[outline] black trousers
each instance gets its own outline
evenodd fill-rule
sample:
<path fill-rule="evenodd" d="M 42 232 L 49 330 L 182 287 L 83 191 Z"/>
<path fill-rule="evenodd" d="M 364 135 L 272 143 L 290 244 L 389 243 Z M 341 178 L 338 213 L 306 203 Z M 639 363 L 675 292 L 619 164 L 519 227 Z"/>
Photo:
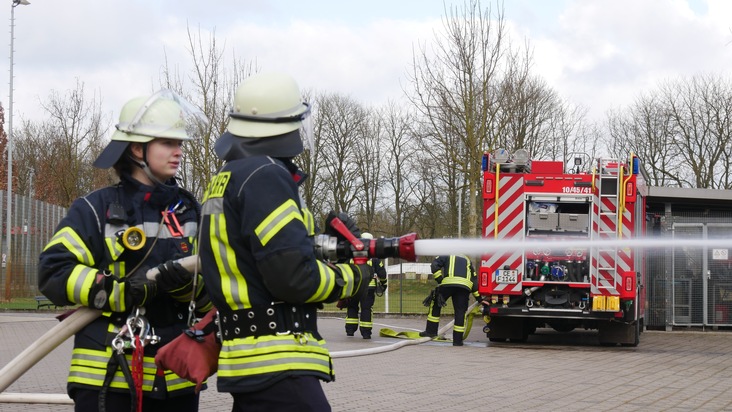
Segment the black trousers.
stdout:
<path fill-rule="evenodd" d="M 231 393 L 234 400 L 232 412 L 330 412 L 331 408 L 323 390 L 319 379 L 308 376 L 286 378 L 263 390 L 250 393 Z"/>
<path fill-rule="evenodd" d="M 375 288 L 369 287 L 365 293 L 358 299 L 351 298 L 347 307 L 347 313 L 345 329 L 347 333 L 353 333 L 360 327 L 360 331 L 362 335 L 371 336 L 373 325 L 372 320 L 373 312 L 373 308 L 375 301 Z"/>
<path fill-rule="evenodd" d="M 154 399 L 147 397 L 143 397 L 143 412 L 197 412 L 199 404 L 199 395 L 191 393 L 162 400 Z M 98 399 L 100 391 L 95 390 L 75 389 L 72 395 L 75 404 L 74 408 L 75 412 L 92 412 L 99 411 L 98 404 Z M 131 398 L 129 393 L 107 391 L 105 408 L 106 412 L 131 412 Z"/>
<path fill-rule="evenodd" d="M 451 298 L 454 311 L 454 317 L 455 321 L 453 330 L 462 334 L 465 330 L 466 318 L 466 314 L 469 303 L 470 291 L 465 288 L 458 286 L 440 286 L 436 289 L 442 296 L 445 302 Z M 427 326 L 427 330 L 432 333 L 436 333 L 442 308 L 433 301 L 430 306 Z"/>

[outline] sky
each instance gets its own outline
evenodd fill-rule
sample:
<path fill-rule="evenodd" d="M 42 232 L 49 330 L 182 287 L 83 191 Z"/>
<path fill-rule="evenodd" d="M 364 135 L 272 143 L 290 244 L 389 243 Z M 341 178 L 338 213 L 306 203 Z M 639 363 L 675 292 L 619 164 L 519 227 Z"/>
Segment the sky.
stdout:
<path fill-rule="evenodd" d="M 82 82 L 87 94 L 100 97 L 103 112 L 113 124 L 126 100 L 156 91 L 164 59 L 184 73 L 190 70 L 191 58 L 187 48 L 187 29 L 200 30 L 205 42 L 212 33 L 230 62 L 233 55 L 243 62 L 255 62 L 260 69 L 288 72 L 296 78 L 302 89 L 346 94 L 369 106 L 403 99 L 414 47 L 432 42 L 443 27 L 445 7 L 462 7 L 465 0 L 374 0 L 366 2 L 311 0 L 29 0 L 32 4 L 15 6 L 14 99 L 13 111 L 16 128 L 22 120 L 44 120 L 43 102 L 53 93 L 64 96 Z M 703 73 L 732 77 L 732 0 L 502 0 L 511 40 L 517 44 L 528 42 L 534 53 L 533 71 L 569 103 L 588 108 L 590 119 L 602 119 L 606 110 L 627 107 L 643 92 L 651 91 L 662 82 Z M 5 41 L 0 41 L 0 99 L 7 112 L 9 98 L 10 36 L 12 0 L 5 0 L 6 6 L 0 8 L 0 20 L 7 28 Z M 482 6 L 495 8 L 497 3 L 483 0 Z"/>

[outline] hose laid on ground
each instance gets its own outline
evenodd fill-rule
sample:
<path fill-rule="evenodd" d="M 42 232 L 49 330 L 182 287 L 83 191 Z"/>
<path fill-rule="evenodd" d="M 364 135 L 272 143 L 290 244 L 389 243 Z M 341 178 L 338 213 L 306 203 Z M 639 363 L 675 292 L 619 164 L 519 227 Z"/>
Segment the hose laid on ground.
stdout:
<path fill-rule="evenodd" d="M 345 351 L 331 352 L 331 358 L 341 358 L 370 355 L 381 353 L 395 350 L 408 345 L 416 345 L 430 341 L 433 338 L 427 337 L 421 337 L 418 339 L 403 340 L 393 344 L 371 348 L 355 350 Z M 453 320 L 438 330 L 437 336 L 442 335 L 452 328 L 455 322 L 453 318 Z M 475 302 L 469 306 L 467 312 L 469 315 L 480 302 Z"/>

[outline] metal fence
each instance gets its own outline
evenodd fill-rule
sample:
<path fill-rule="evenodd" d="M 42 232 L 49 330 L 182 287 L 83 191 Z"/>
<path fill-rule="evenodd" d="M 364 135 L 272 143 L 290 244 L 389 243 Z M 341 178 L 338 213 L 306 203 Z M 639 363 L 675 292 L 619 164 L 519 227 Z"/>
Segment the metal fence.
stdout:
<path fill-rule="evenodd" d="M 654 217 L 650 222 L 651 232 L 660 237 L 673 239 L 674 246 L 666 249 L 651 251 L 647 255 L 647 288 L 648 304 L 646 325 L 651 328 L 696 327 L 732 327 L 732 257 L 728 248 L 716 246 L 712 243 L 704 247 L 689 247 L 684 241 L 688 239 L 732 239 L 732 212 L 722 211 L 684 212 L 670 212 Z"/>
<path fill-rule="evenodd" d="M 0 237 L 0 251 L 2 251 L 2 282 L 0 286 L 1 298 L 7 301 L 16 298 L 38 296 L 37 276 L 38 256 L 53 234 L 58 223 L 66 214 L 66 208 L 50 204 L 16 194 L 12 195 L 10 226 L 11 230 L 9 243 L 7 236 L 7 192 L 0 190 L 0 217 L 2 217 L 2 233 Z"/>

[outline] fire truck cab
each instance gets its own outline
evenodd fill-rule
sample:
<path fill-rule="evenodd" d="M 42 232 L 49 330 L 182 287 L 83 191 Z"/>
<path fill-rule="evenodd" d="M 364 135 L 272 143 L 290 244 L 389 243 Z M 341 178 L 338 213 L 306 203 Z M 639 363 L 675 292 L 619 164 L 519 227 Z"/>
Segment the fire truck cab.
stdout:
<path fill-rule="evenodd" d="M 520 149 L 513 153 L 501 149 L 483 155 L 483 196 L 482 237 L 500 242 L 500 249 L 483 255 L 479 267 L 479 291 L 490 304 L 483 307 L 486 334 L 490 341 L 524 342 L 538 328 L 549 327 L 560 332 L 568 332 L 578 328 L 598 330 L 600 344 L 637 346 L 643 328 L 645 301 L 643 253 L 623 245 L 622 240 L 643 236 L 645 232 L 645 200 L 647 190 L 638 158 L 632 155 L 626 162 L 616 159 L 591 159 L 586 155 L 574 156 L 570 165 L 560 161 L 531 160 L 526 150 Z"/>

